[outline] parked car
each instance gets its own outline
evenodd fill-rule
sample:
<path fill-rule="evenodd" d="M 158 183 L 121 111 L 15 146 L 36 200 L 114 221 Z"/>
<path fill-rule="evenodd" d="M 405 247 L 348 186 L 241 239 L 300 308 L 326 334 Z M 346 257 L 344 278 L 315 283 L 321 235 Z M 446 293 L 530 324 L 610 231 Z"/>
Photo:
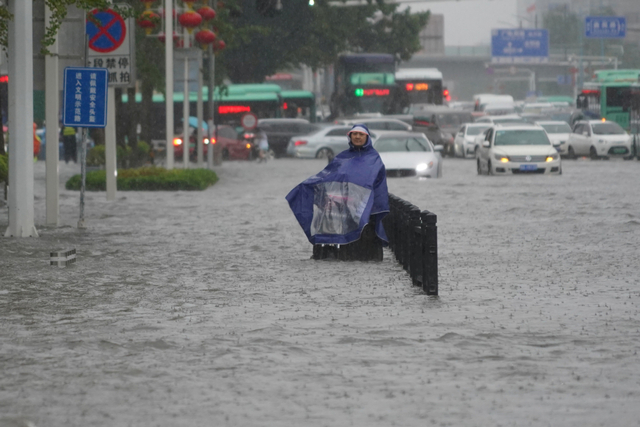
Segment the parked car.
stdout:
<path fill-rule="evenodd" d="M 455 155 L 454 142 L 454 137 L 461 125 L 465 123 L 473 122 L 473 117 L 469 111 L 459 110 L 443 106 L 428 104 L 411 104 L 409 111 L 414 116 L 413 127 L 414 131 L 421 132 L 435 145 L 443 145 L 443 155 L 447 155 L 452 157 Z"/>
<path fill-rule="evenodd" d="M 612 121 L 592 120 L 585 120 L 576 122 L 567 142 L 567 157 L 574 158 L 577 156 L 589 156 L 593 159 L 608 158 L 611 156 L 617 157 L 632 158 L 631 147 L 632 137 L 618 124 Z"/>
<path fill-rule="evenodd" d="M 397 118 L 389 118 L 382 117 L 380 118 L 376 118 L 360 119 L 356 118 L 344 119 L 337 119 L 336 124 L 352 126 L 356 124 L 363 124 L 367 126 L 369 130 L 374 131 L 374 130 L 383 131 L 409 131 L 413 130 L 411 125 Z"/>
<path fill-rule="evenodd" d="M 378 152 L 385 166 L 388 177 L 401 177 L 414 176 L 430 178 L 438 178 L 442 176 L 442 158 L 441 153 L 443 146 L 434 146 L 421 132 L 381 132 L 373 139 L 373 146 Z"/>
<path fill-rule="evenodd" d="M 465 158 L 470 157 L 475 157 L 475 138 L 491 126 L 489 124 L 479 123 L 469 123 L 461 126 L 454 140 L 455 157 L 461 157 Z"/>
<path fill-rule="evenodd" d="M 538 125 L 524 124 L 511 126 L 495 125 L 486 130 L 485 137 L 476 154 L 477 174 L 499 175 L 512 174 L 562 174 L 560 155 L 553 146 L 544 129 Z"/>
<path fill-rule="evenodd" d="M 291 137 L 298 135 L 306 135 L 318 130 L 319 126 L 308 122 L 306 119 L 282 118 L 269 118 L 258 120 L 258 127 L 264 131 L 267 135 L 269 146 L 276 157 L 286 156 L 288 143 Z"/>
<path fill-rule="evenodd" d="M 310 134 L 293 136 L 290 140 L 287 149 L 287 154 L 294 157 L 303 158 L 323 158 L 332 159 L 337 154 L 349 148 L 347 133 L 352 127 L 347 125 L 333 125 L 320 128 L 315 132 Z"/>
<path fill-rule="evenodd" d="M 549 138 L 556 149 L 562 157 L 567 154 L 567 144 L 571 131 L 571 127 L 565 121 L 539 121 L 534 123 L 544 128 Z"/>

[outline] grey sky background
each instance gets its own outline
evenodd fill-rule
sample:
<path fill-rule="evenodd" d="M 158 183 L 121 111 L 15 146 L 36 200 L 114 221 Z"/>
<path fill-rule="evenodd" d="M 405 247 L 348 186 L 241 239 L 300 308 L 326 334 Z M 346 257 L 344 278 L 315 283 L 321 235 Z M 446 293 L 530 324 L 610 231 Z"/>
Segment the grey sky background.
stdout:
<path fill-rule="evenodd" d="M 415 3 L 406 3 L 413 13 L 430 10 L 433 14 L 444 14 L 445 36 L 445 46 L 467 46 L 490 45 L 492 28 L 513 28 L 518 26 L 519 20 L 517 13 L 517 0 L 464 0 L 460 1 L 450 1 Z"/>

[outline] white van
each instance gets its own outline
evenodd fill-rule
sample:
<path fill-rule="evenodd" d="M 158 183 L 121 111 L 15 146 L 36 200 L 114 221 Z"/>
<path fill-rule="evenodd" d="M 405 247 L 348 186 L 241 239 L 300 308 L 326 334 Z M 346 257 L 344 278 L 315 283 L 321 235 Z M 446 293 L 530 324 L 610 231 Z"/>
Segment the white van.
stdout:
<path fill-rule="evenodd" d="M 514 98 L 510 95 L 488 94 L 477 94 L 473 96 L 474 106 L 474 111 L 484 111 L 485 107 L 490 104 L 499 104 L 503 106 L 508 105 L 515 106 Z"/>

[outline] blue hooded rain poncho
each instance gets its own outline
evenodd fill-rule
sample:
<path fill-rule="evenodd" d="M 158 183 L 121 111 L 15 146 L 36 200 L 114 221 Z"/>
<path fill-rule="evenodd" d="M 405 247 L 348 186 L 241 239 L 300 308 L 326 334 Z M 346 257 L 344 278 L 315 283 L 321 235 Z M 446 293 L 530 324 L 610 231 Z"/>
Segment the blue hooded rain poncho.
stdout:
<path fill-rule="evenodd" d="M 295 187 L 286 197 L 290 207 L 311 244 L 347 244 L 358 240 L 364 227 L 372 220 L 376 234 L 384 246 L 389 243 L 381 220 L 389 211 L 388 193 L 385 168 L 378 153 L 373 147 L 368 128 L 361 124 L 355 124 L 350 132 L 356 130 L 367 134 L 367 141 L 361 148 L 353 145 L 349 136 L 349 149 L 340 153 L 321 171 Z"/>

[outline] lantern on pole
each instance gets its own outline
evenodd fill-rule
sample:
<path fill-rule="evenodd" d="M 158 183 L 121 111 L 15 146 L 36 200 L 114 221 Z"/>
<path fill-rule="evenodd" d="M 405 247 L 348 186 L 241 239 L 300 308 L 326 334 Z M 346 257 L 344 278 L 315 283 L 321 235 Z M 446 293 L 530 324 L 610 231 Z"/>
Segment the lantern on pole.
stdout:
<path fill-rule="evenodd" d="M 196 12 L 192 10 L 188 10 L 180 15 L 178 22 L 191 34 L 192 31 L 202 23 L 202 16 Z"/>
<path fill-rule="evenodd" d="M 137 21 L 138 26 L 144 29 L 146 34 L 149 35 L 153 30 L 156 26 L 159 21 L 160 16 L 154 12 L 150 10 L 145 10 L 140 16 Z"/>
<path fill-rule="evenodd" d="M 213 31 L 206 29 L 202 30 L 201 30 L 195 34 L 195 40 L 201 45 L 203 49 L 206 49 L 207 45 L 212 44 L 216 41 L 216 36 Z"/>
<path fill-rule="evenodd" d="M 225 49 L 226 45 L 226 44 L 223 40 L 219 39 L 213 43 L 213 49 L 216 53 L 221 51 Z"/>
<path fill-rule="evenodd" d="M 216 13 L 214 9 L 208 6 L 203 6 L 197 11 L 202 17 L 205 22 L 211 21 L 212 20 L 216 17 Z"/>

